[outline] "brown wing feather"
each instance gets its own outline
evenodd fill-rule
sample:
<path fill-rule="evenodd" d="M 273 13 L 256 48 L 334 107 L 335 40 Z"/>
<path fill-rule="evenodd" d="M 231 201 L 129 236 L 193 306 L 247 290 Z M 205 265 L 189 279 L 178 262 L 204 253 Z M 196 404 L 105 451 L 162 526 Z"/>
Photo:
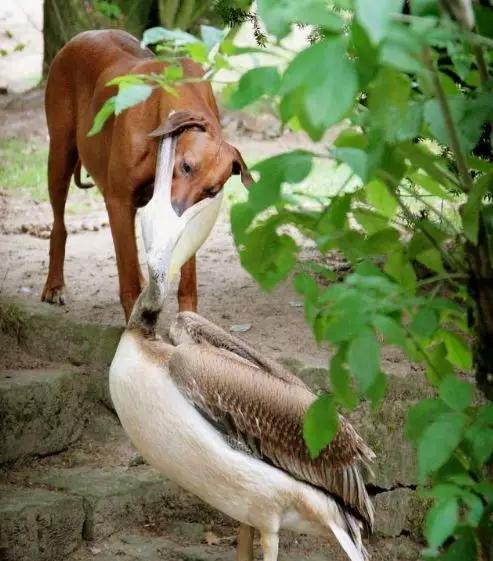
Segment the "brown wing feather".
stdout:
<path fill-rule="evenodd" d="M 187 311 L 178 313 L 175 321 L 170 328 L 170 338 L 175 345 L 185 342 L 207 343 L 216 348 L 221 348 L 231 352 L 257 366 L 266 372 L 290 384 L 302 387 L 309 388 L 303 381 L 276 362 L 264 356 L 246 342 L 239 338 L 232 335 L 196 313 Z"/>
<path fill-rule="evenodd" d="M 316 397 L 309 389 L 266 374 L 264 370 L 249 364 L 224 349 L 218 350 L 207 344 L 180 344 L 171 357 L 169 364 L 170 374 L 180 389 L 194 405 L 217 424 L 225 426 L 246 444 L 250 444 L 250 450 L 261 458 L 282 469 L 298 479 L 325 490 L 339 499 L 369 527 L 373 526 L 373 509 L 357 464 L 369 462 L 374 455 L 345 418 L 341 417 L 338 433 L 328 447 L 314 461 L 310 457 L 302 436 L 302 425 L 305 412 Z"/>

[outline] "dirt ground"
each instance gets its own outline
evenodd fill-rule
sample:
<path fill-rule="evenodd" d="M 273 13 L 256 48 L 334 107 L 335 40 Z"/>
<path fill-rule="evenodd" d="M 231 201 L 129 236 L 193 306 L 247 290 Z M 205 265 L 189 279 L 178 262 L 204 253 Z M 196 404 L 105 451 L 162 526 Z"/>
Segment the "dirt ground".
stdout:
<path fill-rule="evenodd" d="M 323 363 L 326 359 L 326 351 L 317 347 L 304 321 L 302 302 L 288 281 L 270 294 L 263 293 L 255 282 L 241 267 L 230 231 L 228 211 L 224 210 L 212 234 L 198 254 L 199 312 L 227 329 L 233 326 L 252 326 L 241 335 L 262 350 L 274 356 L 283 355 L 295 356 L 307 364 Z M 110 324 L 123 324 L 123 316 L 118 298 L 118 280 L 112 239 L 102 198 L 98 198 L 91 211 L 84 215 L 66 215 L 68 234 L 65 275 L 68 294 L 66 313 L 79 319 Z M 47 273 L 51 210 L 49 204 L 36 202 L 25 196 L 15 196 L 0 185 L 0 243 L 0 293 L 6 295 L 20 295 L 27 300 L 39 300 Z M 0 138 L 13 138 L 48 142 L 48 137 L 42 105 L 42 91 L 36 90 L 27 94 L 0 101 Z M 269 155 L 288 149 L 306 147 L 307 139 L 300 135 L 288 134 L 276 139 L 265 139 L 266 131 L 274 125 L 268 118 L 258 117 L 254 119 L 245 116 L 239 119 L 230 117 L 225 118 L 225 127 L 230 139 L 247 158 L 252 153 Z M 167 319 L 176 309 L 176 299 L 172 292 L 161 323 L 166 326 Z M 82 197 L 87 194 L 72 187 L 69 197 Z M 144 265 L 145 257 L 140 251 L 141 260 Z"/>

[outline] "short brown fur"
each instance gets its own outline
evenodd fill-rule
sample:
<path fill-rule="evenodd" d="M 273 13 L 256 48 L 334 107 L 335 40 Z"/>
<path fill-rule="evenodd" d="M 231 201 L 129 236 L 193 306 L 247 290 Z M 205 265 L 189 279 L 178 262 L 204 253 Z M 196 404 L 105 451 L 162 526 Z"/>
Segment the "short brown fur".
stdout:
<path fill-rule="evenodd" d="M 222 136 L 217 105 L 209 83 L 199 82 L 184 84 L 178 88 L 179 96 L 174 96 L 159 88 L 146 100 L 107 122 L 100 133 L 92 137 L 87 136 L 97 112 L 108 98 L 116 94 L 116 86 L 106 87 L 107 82 L 113 78 L 130 73 L 162 72 L 165 63 L 155 60 L 151 51 L 141 48 L 137 40 L 126 32 L 114 30 L 83 32 L 66 44 L 52 62 L 47 82 L 45 102 L 50 141 L 48 168 L 48 184 L 54 219 L 50 242 L 49 272 L 42 296 L 44 301 L 64 303 L 64 263 L 66 235 L 64 210 L 71 177 L 75 174 L 76 183 L 81 187 L 90 187 L 80 180 L 80 165 L 84 166 L 104 197 L 115 247 L 120 287 L 120 299 L 127 321 L 141 289 L 142 276 L 139 267 L 134 223 L 137 207 L 142 206 L 151 198 L 155 173 L 158 143 L 150 134 L 162 134 L 171 111 L 188 124 L 173 133 L 179 135 L 176 149 L 171 198 L 173 207 L 178 215 L 201 199 L 215 195 L 232 173 L 241 174 L 244 183 L 249 184 L 251 178 L 237 149 L 225 142 Z M 196 260 L 192 258 L 183 268 L 178 294 L 179 310 L 197 310 Z M 184 58 L 180 63 L 186 76 L 199 78 L 203 75 L 200 66 Z"/>

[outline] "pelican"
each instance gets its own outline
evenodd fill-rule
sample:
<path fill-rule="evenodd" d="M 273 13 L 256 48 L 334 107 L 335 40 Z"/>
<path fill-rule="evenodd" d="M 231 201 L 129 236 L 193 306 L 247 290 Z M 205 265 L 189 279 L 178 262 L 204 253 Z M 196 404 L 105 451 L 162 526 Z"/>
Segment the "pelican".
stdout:
<path fill-rule="evenodd" d="M 372 530 L 374 513 L 360 470 L 374 458 L 374 454 L 344 417 L 339 416 L 339 429 L 334 439 L 316 459 L 311 459 L 302 436 L 302 424 L 305 413 L 316 397 L 302 381 L 275 362 L 263 356 L 240 339 L 233 336 L 193 312 L 180 312 L 169 330 L 170 344 L 156 335 L 156 323 L 171 281 L 181 266 L 204 242 L 217 217 L 221 195 L 200 201 L 178 217 L 170 205 L 170 195 L 175 143 L 175 138 L 164 138 L 161 143 L 153 197 L 141 213 L 142 231 L 149 273 L 148 284 L 139 297 L 111 364 L 109 377 L 111 397 L 123 427 L 142 456 L 158 471 L 207 503 L 240 522 L 239 560 L 252 560 L 249 528 L 259 529 L 263 561 L 278 561 L 279 530 L 284 529 L 313 535 L 334 536 L 351 561 L 364 561 L 368 557 L 361 538 L 363 530 Z M 246 546 L 240 552 L 242 535 Z"/>

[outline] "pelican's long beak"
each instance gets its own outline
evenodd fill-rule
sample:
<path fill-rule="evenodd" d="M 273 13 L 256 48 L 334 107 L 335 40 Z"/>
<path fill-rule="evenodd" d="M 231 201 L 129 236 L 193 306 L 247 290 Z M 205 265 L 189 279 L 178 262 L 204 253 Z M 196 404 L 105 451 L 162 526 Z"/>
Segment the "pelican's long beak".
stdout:
<path fill-rule="evenodd" d="M 176 138 L 164 138 L 159 153 L 153 197 L 141 212 L 141 220 L 142 232 L 149 270 L 149 281 L 161 284 L 160 290 L 153 289 L 157 292 L 163 292 L 163 298 L 170 284 L 176 276 L 184 263 L 193 256 L 207 238 L 218 216 L 222 200 L 222 191 L 213 198 L 204 199 L 186 210 L 181 216 L 177 215 L 171 204 L 171 188 L 176 142 Z"/>

